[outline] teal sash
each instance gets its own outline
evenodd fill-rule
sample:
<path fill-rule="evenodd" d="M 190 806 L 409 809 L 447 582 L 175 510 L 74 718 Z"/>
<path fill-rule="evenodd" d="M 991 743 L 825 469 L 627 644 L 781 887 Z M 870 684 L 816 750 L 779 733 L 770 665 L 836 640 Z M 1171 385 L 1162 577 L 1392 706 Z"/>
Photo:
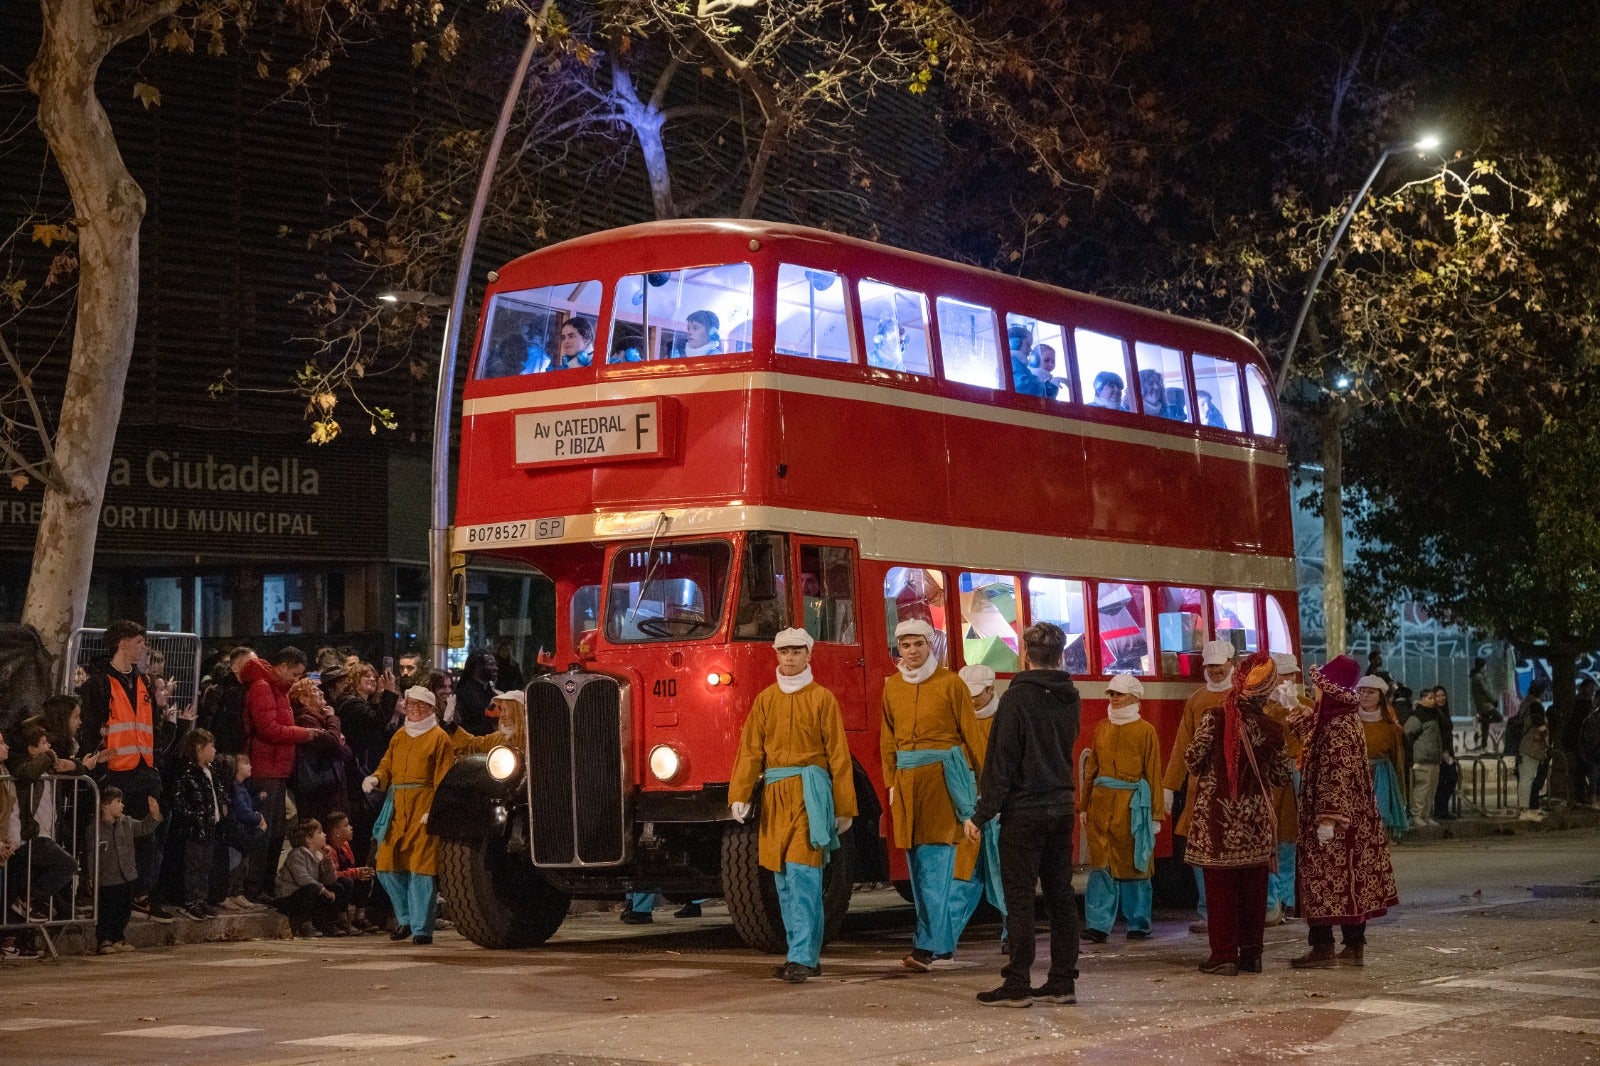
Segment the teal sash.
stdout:
<path fill-rule="evenodd" d="M 1395 834 L 1403 833 L 1409 826 L 1409 819 L 1404 798 L 1392 762 L 1386 758 L 1368 759 L 1374 782 L 1376 804 L 1381 821 L 1389 831 Z"/>
<path fill-rule="evenodd" d="M 422 788 L 420 783 L 392 784 L 386 794 L 384 802 L 373 828 L 373 838 L 375 842 L 381 843 L 385 838 L 393 818 L 396 792 L 400 790 Z"/>
<path fill-rule="evenodd" d="M 830 773 L 822 767 L 814 765 L 785 767 L 769 767 L 764 775 L 768 785 L 798 775 L 802 778 L 803 797 L 809 830 L 809 838 L 812 846 L 822 850 L 824 863 L 841 844 L 834 825 L 835 811 Z"/>
<path fill-rule="evenodd" d="M 1135 783 L 1105 776 L 1097 776 L 1093 782 L 1094 786 L 1134 792 L 1130 802 L 1130 821 L 1133 837 L 1135 866 L 1143 873 L 1150 873 L 1154 844 L 1150 783 L 1142 778 Z"/>
<path fill-rule="evenodd" d="M 975 777 L 960 746 L 954 746 L 946 749 L 902 750 L 896 752 L 896 769 L 914 769 L 942 762 L 946 787 L 959 822 L 964 822 L 972 817 L 977 805 L 977 786 Z"/>

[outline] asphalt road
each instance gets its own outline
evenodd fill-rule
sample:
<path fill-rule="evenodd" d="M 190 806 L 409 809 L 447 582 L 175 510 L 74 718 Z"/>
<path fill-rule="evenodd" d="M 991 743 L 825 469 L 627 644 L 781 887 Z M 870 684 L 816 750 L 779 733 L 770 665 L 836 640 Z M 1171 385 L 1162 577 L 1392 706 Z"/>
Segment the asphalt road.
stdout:
<path fill-rule="evenodd" d="M 544 948 L 515 953 L 487 952 L 447 932 L 429 949 L 379 938 L 218 943 L 0 968 L 0 1063 L 146 1066 L 180 1063 L 457 1064 L 854 1063 L 1264 1062 L 1316 1056 L 1342 1064 L 1457 1063 L 1554 1064 L 1600 1062 L 1600 899 L 1536 899 L 1527 886 L 1600 879 L 1600 829 L 1401 847 L 1396 854 L 1404 906 L 1372 927 L 1365 970 L 1291 971 L 1286 961 L 1303 950 L 1305 926 L 1293 923 L 1268 931 L 1267 970 L 1262 976 L 1206 977 L 1195 970 L 1205 939 L 1187 934 L 1188 914 L 1160 914 L 1152 940 L 1129 944 L 1120 934 L 1083 952 L 1078 1005 L 1008 1010 L 978 1006 L 972 995 L 997 983 L 997 929 L 971 930 L 958 959 L 930 975 L 907 975 L 897 964 L 909 945 L 910 910 L 890 891 L 859 897 L 844 939 L 824 953 L 824 977 L 800 987 L 770 979 L 774 959 L 740 948 L 719 907 L 696 921 L 675 921 L 664 908 L 651 928 L 622 927 L 611 914 L 576 917 Z"/>

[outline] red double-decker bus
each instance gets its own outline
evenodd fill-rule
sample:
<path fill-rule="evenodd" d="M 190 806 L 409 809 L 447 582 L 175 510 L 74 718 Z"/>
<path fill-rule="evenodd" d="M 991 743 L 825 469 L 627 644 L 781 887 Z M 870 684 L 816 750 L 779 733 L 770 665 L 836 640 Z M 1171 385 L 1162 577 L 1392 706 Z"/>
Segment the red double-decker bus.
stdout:
<path fill-rule="evenodd" d="M 1265 363 L 1248 341 L 1225 329 L 812 229 L 746 221 L 650 223 L 580 238 L 524 256 L 492 275 L 464 399 L 454 550 L 525 561 L 555 585 L 559 671 L 528 686 L 528 746 L 496 771 L 469 760 L 430 823 L 444 839 L 444 894 L 468 912 L 460 927 L 476 941 L 501 946 L 540 942 L 558 927 L 569 897 L 615 898 L 632 889 L 724 898 L 748 943 L 781 951 L 784 940 L 770 877 L 756 868 L 754 827 L 731 822 L 726 795 L 741 726 L 754 696 L 774 678 L 773 635 L 791 624 L 813 633 L 815 678 L 838 696 L 849 732 L 862 811 L 826 878 L 830 932 L 838 927 L 854 882 L 905 879 L 905 855 L 889 845 L 879 751 L 881 683 L 895 668 L 894 625 L 910 617 L 931 621 L 946 666 L 987 663 L 1004 683 L 1017 670 L 1020 632 L 1034 621 L 1054 621 L 1069 633 L 1068 665 L 1084 697 L 1084 736 L 1104 712 L 1107 676 L 1133 672 L 1145 682 L 1144 711 L 1169 744 L 1208 638 L 1230 639 L 1242 652 L 1296 647 L 1295 579 L 1286 458 Z"/>

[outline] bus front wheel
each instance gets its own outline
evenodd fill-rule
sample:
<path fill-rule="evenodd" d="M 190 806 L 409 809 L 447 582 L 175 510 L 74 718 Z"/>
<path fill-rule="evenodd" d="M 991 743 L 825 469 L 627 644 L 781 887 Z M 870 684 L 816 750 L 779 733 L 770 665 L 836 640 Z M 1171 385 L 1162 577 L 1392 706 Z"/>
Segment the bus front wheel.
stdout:
<path fill-rule="evenodd" d="M 735 930 L 747 945 L 759 951 L 780 954 L 787 952 L 787 942 L 773 873 L 758 865 L 758 827 L 752 824 L 731 824 L 725 831 L 722 842 L 721 869 L 723 892 Z M 850 903 L 854 874 L 854 833 L 847 832 L 841 838 L 841 847 L 834 852 L 823 872 L 824 917 L 824 943 L 835 938 L 841 930 Z"/>
<path fill-rule="evenodd" d="M 438 887 L 457 929 L 476 944 L 491 949 L 525 948 L 542 944 L 558 930 L 568 912 L 569 898 L 539 875 L 526 855 L 511 852 L 499 836 L 463 840 L 448 838 L 438 839 Z"/>

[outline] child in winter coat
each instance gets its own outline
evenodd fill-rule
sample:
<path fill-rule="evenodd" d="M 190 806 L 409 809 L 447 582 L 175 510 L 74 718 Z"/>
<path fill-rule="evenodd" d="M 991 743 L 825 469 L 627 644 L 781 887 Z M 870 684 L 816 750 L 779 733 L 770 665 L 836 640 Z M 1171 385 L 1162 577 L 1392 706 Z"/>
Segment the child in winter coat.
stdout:
<path fill-rule="evenodd" d="M 217 753 L 213 735 L 204 729 L 193 729 L 183 739 L 183 761 L 173 788 L 173 831 L 181 843 L 183 862 L 184 915 L 199 922 L 220 912 L 209 903 L 214 853 L 217 839 L 217 828 L 226 811 L 227 793 L 211 769 Z"/>
<path fill-rule="evenodd" d="M 337 882 L 332 857 L 327 848 L 327 836 L 316 819 L 302 819 L 289 835 L 293 848 L 277 873 L 275 906 L 289 918 L 296 935 L 301 937 L 344 936 L 338 926 L 339 916 L 343 913 L 345 896 Z"/>
<path fill-rule="evenodd" d="M 101 791 L 98 884 L 97 954 L 108 954 L 135 950 L 125 942 L 126 925 L 130 917 L 138 879 L 134 840 L 152 834 L 162 819 L 159 803 L 154 797 L 148 797 L 148 816 L 137 822 L 124 814 L 124 794 L 120 788 L 108 785 Z"/>
<path fill-rule="evenodd" d="M 214 869 L 219 894 L 225 897 L 220 904 L 220 910 L 242 912 L 261 909 L 245 897 L 245 877 L 256 852 L 266 845 L 266 818 L 257 810 L 254 798 L 247 783 L 253 769 L 247 753 L 232 756 L 220 755 L 213 769 L 226 787 L 228 798 L 227 810 L 218 828 L 218 854 Z"/>

